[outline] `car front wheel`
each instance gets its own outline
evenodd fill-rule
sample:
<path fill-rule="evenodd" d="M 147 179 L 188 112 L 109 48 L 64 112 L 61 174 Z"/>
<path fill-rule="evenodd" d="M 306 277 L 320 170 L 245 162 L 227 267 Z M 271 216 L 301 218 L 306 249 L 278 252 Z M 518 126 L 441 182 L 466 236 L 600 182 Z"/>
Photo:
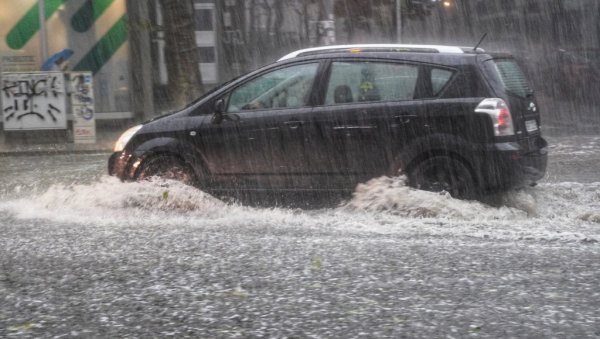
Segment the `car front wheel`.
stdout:
<path fill-rule="evenodd" d="M 179 181 L 189 185 L 194 185 L 196 182 L 194 172 L 186 163 L 175 157 L 169 156 L 157 156 L 159 157 L 154 157 L 145 162 L 137 178 L 139 180 L 147 180 L 154 177 Z"/>

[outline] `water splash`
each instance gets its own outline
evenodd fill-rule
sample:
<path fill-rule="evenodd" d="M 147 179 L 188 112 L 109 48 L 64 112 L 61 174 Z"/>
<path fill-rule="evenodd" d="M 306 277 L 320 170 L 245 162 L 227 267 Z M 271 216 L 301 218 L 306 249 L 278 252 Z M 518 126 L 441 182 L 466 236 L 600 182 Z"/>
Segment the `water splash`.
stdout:
<path fill-rule="evenodd" d="M 402 178 L 381 177 L 358 186 L 351 200 L 339 207 L 314 210 L 279 208 L 258 208 L 224 202 L 204 192 L 174 181 L 156 181 L 125 183 L 111 177 L 104 177 L 90 184 L 53 185 L 43 192 L 0 202 L 0 210 L 19 219 L 41 219 L 60 224 L 64 223 L 98 227 L 168 227 L 175 229 L 201 228 L 206 231 L 222 231 L 276 234 L 298 234 L 303 236 L 321 234 L 360 234 L 371 233 L 392 236 L 417 237 L 494 239 L 508 241 L 550 241 L 573 242 L 600 240 L 600 183 L 589 184 L 569 183 L 549 183 L 525 190 L 502 195 L 500 205 L 496 207 L 476 201 L 457 200 L 448 195 L 421 191 L 406 186 Z"/>
<path fill-rule="evenodd" d="M 522 210 L 518 207 L 522 205 L 519 201 L 524 200 L 525 195 L 517 197 L 516 195 L 507 202 L 506 206 L 495 208 L 476 201 L 465 201 L 452 198 L 448 192 L 435 193 L 415 189 L 406 185 L 406 177 L 380 177 L 359 185 L 353 195 L 353 199 L 344 206 L 348 209 L 355 209 L 373 212 L 385 212 L 412 218 L 444 218 L 470 220 L 479 219 L 522 218 L 526 216 L 528 210 Z"/>
<path fill-rule="evenodd" d="M 174 217 L 186 215 L 197 217 L 214 217 L 223 213 L 226 204 L 204 192 L 175 181 L 161 180 L 130 183 L 123 183 L 113 177 L 102 177 L 99 181 L 88 185 L 74 184 L 67 185 L 63 184 L 52 185 L 46 192 L 6 202 L 2 206 L 11 211 L 21 218 L 40 218 L 63 222 L 133 222 L 137 220 L 156 220 L 166 217 Z"/>

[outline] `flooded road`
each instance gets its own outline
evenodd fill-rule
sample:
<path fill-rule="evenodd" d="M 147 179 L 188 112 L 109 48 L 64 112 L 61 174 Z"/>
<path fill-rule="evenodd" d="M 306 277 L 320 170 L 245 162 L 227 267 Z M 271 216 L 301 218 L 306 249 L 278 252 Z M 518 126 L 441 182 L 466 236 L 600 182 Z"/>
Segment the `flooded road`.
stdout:
<path fill-rule="evenodd" d="M 339 206 L 320 209 L 258 208 L 223 202 L 200 191 L 171 182 L 122 183 L 105 175 L 107 154 L 84 154 L 4 157 L 0 169 L 0 337 L 240 337 L 393 337 L 600 337 L 600 286 L 600 137 L 552 137 L 548 177 L 536 187 L 498 197 L 500 207 L 455 200 L 448 196 L 409 189 L 400 179 L 378 178 L 357 188 L 353 197 Z"/>

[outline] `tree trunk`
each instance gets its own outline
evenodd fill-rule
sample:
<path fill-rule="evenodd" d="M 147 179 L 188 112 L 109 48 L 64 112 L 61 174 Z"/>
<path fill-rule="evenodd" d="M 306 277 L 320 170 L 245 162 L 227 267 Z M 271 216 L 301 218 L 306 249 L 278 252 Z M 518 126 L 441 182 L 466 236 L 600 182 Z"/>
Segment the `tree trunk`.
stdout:
<path fill-rule="evenodd" d="M 199 61 L 195 36 L 194 14 L 192 0 L 160 0 L 164 21 L 165 43 L 165 56 L 169 80 L 169 87 L 168 91 L 171 102 L 174 107 L 183 107 L 196 98 L 203 92 L 203 87 L 199 65 Z"/>
<path fill-rule="evenodd" d="M 132 108 L 136 120 L 147 120 L 154 117 L 154 102 L 152 72 L 152 67 L 150 33 L 150 25 L 148 24 L 149 10 L 147 2 L 143 1 L 127 0 L 127 5 L 129 24 L 130 66 L 130 93 Z"/>

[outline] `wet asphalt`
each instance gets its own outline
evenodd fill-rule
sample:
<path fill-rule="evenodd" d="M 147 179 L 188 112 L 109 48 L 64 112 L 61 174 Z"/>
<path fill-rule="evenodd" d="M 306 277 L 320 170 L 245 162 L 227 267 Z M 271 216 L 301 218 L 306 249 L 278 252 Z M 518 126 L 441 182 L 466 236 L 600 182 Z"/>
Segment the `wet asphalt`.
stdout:
<path fill-rule="evenodd" d="M 517 242 L 491 242 L 437 239 L 405 239 L 401 237 L 333 234 L 307 234 L 301 230 L 275 234 L 269 229 L 247 232 L 228 229 L 206 232 L 189 227 L 165 231 L 159 227 L 107 229 L 77 225 L 45 225 L 38 221 L 2 227 L 9 238 L 2 239 L 2 306 L 0 310 L 0 334 L 6 337 L 170 337 L 227 338 L 277 337 L 298 338 L 349 338 L 368 337 L 411 338 L 452 337 L 587 338 L 600 336 L 599 306 L 600 250 L 596 243 L 566 244 Z"/>
<path fill-rule="evenodd" d="M 143 209 L 134 218 L 112 223 L 48 218 L 35 214 L 28 218 L 25 205 L 57 182 L 73 184 L 98 180 L 104 173 L 106 154 L 89 154 L 5 158 L 0 168 L 0 193 L 4 202 L 18 202 L 0 213 L 0 337 L 35 338 L 195 337 L 200 338 L 600 338 L 600 235 L 600 222 L 563 219 L 539 219 L 539 223 L 553 223 L 543 234 L 551 234 L 562 221 L 571 232 L 581 225 L 591 237 L 501 236 L 504 231 L 488 220 L 465 221 L 471 229 L 486 228 L 492 236 L 476 236 L 467 232 L 379 232 L 369 224 L 362 231 L 304 223 L 322 211 L 292 211 L 286 225 L 279 225 L 278 212 L 262 208 L 253 210 L 258 214 L 273 215 L 273 222 L 257 223 L 243 218 L 227 223 L 212 222 L 169 214 L 169 222 L 146 217 Z M 553 182 L 600 183 L 600 174 L 589 168 L 599 164 L 598 138 L 557 139 L 547 180 Z M 404 226 L 425 224 L 440 230 L 462 222 L 442 215 L 427 219 L 401 219 Z M 49 200 L 44 200 L 55 214 L 67 213 Z M 114 214 L 107 208 L 106 219 Z M 584 144 L 586 152 L 576 153 Z M 527 233 L 525 222 L 520 232 Z M 542 230 L 544 226 L 531 222 Z"/>

